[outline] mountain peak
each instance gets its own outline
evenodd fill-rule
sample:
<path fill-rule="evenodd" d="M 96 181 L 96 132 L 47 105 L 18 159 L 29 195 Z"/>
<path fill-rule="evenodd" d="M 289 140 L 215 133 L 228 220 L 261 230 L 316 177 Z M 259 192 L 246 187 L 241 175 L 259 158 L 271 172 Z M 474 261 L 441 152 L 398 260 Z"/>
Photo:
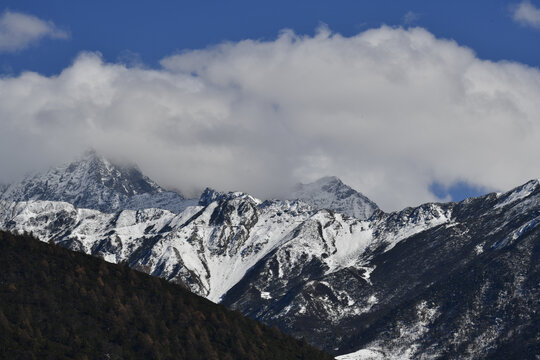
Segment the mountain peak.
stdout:
<path fill-rule="evenodd" d="M 100 167 L 108 171 L 121 170 L 127 170 L 140 173 L 142 177 L 143 176 L 138 166 L 134 163 L 121 163 L 110 159 L 106 157 L 102 154 L 93 149 L 88 149 L 84 152 L 77 158 L 69 164 L 64 166 L 72 167 L 76 166 L 80 164 L 89 164 Z M 154 182 L 147 178 L 149 180 L 153 183 Z M 96 167 L 92 168 L 96 170 Z M 159 187 L 158 185 L 155 186 Z"/>
<path fill-rule="evenodd" d="M 365 196 L 344 183 L 337 176 L 326 176 L 307 184 L 297 184 L 289 197 L 293 199 L 298 199 L 308 203 L 312 206 L 318 209 L 328 209 L 345 214 L 349 216 L 364 220 L 369 218 L 379 208 L 376 204 Z"/>
<path fill-rule="evenodd" d="M 203 191 L 199 199 L 198 205 L 202 206 L 206 206 L 215 201 L 230 200 L 241 198 L 248 198 L 256 203 L 260 203 L 261 201 L 248 194 L 241 192 L 221 192 L 208 187 Z"/>
<path fill-rule="evenodd" d="M 52 169 L 48 173 L 52 173 L 61 174 L 60 182 L 65 179 L 76 180 L 79 184 L 94 185 L 108 189 L 123 196 L 131 196 L 148 193 L 159 193 L 164 191 L 160 186 L 147 177 L 143 175 L 136 165 L 122 165 L 114 163 L 94 150 L 91 149 L 86 151 L 79 159 L 74 161 L 69 164 Z"/>
<path fill-rule="evenodd" d="M 35 174 L 27 177 L 20 182 L 10 185 L 1 196 L 2 201 L 20 201 L 39 200 L 62 201 L 70 203 L 77 207 L 94 209 L 106 212 L 114 212 L 125 208 L 144 207 L 144 201 L 149 194 L 155 195 L 160 194 L 160 203 L 168 209 L 184 208 L 175 203 L 184 201 L 182 196 L 176 193 L 166 191 L 146 176 L 134 165 L 127 166 L 115 164 L 93 150 L 88 150 L 76 160 L 70 163 L 53 168 L 43 173 Z"/>
<path fill-rule="evenodd" d="M 200 197 L 198 204 L 201 206 L 206 206 L 213 202 L 218 200 L 222 198 L 225 194 L 221 192 L 219 192 L 211 188 L 207 187 L 203 192 Z"/>
<path fill-rule="evenodd" d="M 68 164 L 64 164 L 64 166 L 69 166 L 73 167 L 79 164 L 101 164 L 106 167 L 109 168 L 119 165 L 113 165 L 113 163 L 107 158 L 93 149 L 88 149 L 83 152 L 80 156 L 76 157 L 73 161 Z"/>

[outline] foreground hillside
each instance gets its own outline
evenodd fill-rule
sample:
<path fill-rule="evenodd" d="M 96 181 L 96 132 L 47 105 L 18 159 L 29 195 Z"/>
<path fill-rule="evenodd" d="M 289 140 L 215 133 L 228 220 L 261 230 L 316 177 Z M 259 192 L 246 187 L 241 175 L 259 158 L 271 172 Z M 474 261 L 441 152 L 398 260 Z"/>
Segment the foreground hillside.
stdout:
<path fill-rule="evenodd" d="M 130 269 L 126 266 L 111 264 L 99 259 L 40 242 L 28 236 L 17 236 L 0 231 L 0 358 L 5 359 L 177 359 L 332 359 L 304 342 L 290 337 L 195 295 L 177 285 Z"/>

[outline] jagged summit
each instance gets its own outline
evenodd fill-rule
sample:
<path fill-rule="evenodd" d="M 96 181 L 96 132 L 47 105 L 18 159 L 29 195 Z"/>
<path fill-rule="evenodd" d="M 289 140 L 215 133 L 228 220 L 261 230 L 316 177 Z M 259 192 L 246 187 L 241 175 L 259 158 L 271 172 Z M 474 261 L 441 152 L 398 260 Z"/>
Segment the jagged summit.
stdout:
<path fill-rule="evenodd" d="M 318 209 L 328 209 L 345 214 L 352 217 L 364 220 L 370 218 L 378 208 L 376 204 L 365 196 L 344 183 L 338 178 L 334 176 L 327 176 L 308 184 L 297 184 L 292 192 L 289 196 L 290 199 L 298 199 L 303 201 Z"/>
<path fill-rule="evenodd" d="M 182 204 L 185 199 L 179 194 L 167 191 L 142 174 L 140 170 L 134 165 L 126 166 L 113 163 L 93 150 L 88 150 L 80 158 L 68 164 L 62 165 L 44 172 L 28 176 L 18 183 L 12 184 L 6 188 L 0 198 L 1 200 L 13 202 L 35 200 L 64 201 L 77 207 L 94 209 L 106 212 L 114 212 L 125 208 L 134 209 L 152 206 L 148 202 L 159 204 L 161 208 L 173 211 L 179 211 L 186 207 Z"/>
<path fill-rule="evenodd" d="M 261 200 L 257 199 L 250 195 L 246 193 L 242 192 L 221 192 L 208 187 L 203 191 L 199 199 L 198 205 L 202 206 L 206 206 L 216 201 L 229 200 L 240 198 L 248 198 L 252 200 L 256 203 L 261 203 Z"/>

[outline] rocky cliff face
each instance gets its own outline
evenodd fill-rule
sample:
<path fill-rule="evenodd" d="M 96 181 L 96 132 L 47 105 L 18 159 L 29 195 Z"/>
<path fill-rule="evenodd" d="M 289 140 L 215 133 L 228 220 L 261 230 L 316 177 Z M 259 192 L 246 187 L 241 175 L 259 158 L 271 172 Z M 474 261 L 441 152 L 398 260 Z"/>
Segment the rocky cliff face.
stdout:
<path fill-rule="evenodd" d="M 61 168 L 7 187 L 0 203 L 0 224 L 3 229 L 31 232 L 44 241 L 52 239 L 62 246 L 101 257 L 111 262 L 126 262 L 136 269 L 185 285 L 192 291 L 294 335 L 337 355 L 348 354 L 343 359 L 502 357 L 513 352 L 524 358 L 540 353 L 538 251 L 539 247 L 540 187 L 536 180 L 503 194 L 492 194 L 458 203 L 427 204 L 393 213 L 383 213 L 373 203 L 335 178 L 325 178 L 297 189 L 297 199 L 262 201 L 244 193 L 221 193 L 207 188 L 198 201 L 186 200 L 179 195 L 160 197 L 166 192 L 150 180 L 128 169 L 114 171 L 103 163 L 92 168 L 92 160 Z M 91 186 L 88 192 L 77 181 Z"/>

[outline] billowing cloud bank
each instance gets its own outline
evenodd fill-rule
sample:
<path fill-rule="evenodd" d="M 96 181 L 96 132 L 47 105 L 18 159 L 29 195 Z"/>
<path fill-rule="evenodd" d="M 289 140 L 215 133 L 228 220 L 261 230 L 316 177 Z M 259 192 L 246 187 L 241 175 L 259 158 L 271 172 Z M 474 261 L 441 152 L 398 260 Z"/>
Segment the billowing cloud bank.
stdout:
<path fill-rule="evenodd" d="M 247 41 L 223 44 L 203 50 L 189 51 L 163 59 L 161 69 L 128 68 L 119 64 L 104 63 L 98 54 L 81 54 L 71 66 L 54 78 L 31 73 L 0 80 L 0 165 L 5 182 L 10 174 L 20 174 L 42 164 L 68 160 L 88 147 L 139 163 L 143 170 L 163 184 L 191 192 L 208 185 L 222 189 L 247 191 L 262 197 L 277 196 L 293 182 L 311 180 L 322 175 L 336 175 L 374 200 L 386 211 L 435 199 L 428 186 L 435 181 L 447 185 L 459 180 L 494 189 L 507 189 L 540 175 L 540 162 L 537 155 L 540 147 L 540 70 L 515 63 L 482 61 L 470 50 L 451 41 L 438 39 L 425 30 L 382 27 L 347 38 L 322 28 L 315 36 L 300 36 L 286 30 L 274 41 Z"/>

